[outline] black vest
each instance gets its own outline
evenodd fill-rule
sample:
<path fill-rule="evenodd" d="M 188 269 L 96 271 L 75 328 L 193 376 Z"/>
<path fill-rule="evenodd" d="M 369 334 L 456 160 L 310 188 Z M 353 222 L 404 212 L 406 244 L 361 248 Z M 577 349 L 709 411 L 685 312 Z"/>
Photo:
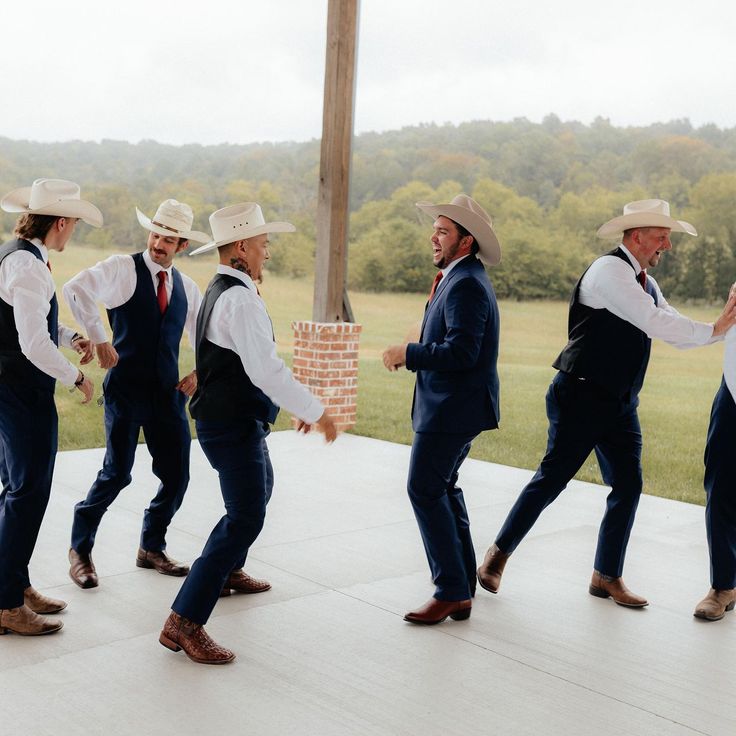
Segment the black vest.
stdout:
<path fill-rule="evenodd" d="M 172 294 L 165 314 L 161 314 L 150 272 L 141 253 L 132 255 L 136 274 L 136 287 L 130 299 L 118 307 L 108 310 L 108 317 L 113 335 L 113 345 L 118 354 L 118 364 L 108 371 L 104 384 L 106 401 L 126 408 L 149 411 L 154 403 L 181 413 L 187 398 L 175 388 L 179 380 L 178 364 L 179 348 L 188 309 L 187 299 L 181 276 L 176 269 L 172 269 Z"/>
<path fill-rule="evenodd" d="M 627 321 L 616 316 L 606 309 L 594 309 L 579 303 L 579 291 L 584 273 L 575 287 L 570 301 L 568 325 L 568 343 L 553 364 L 554 368 L 580 378 L 585 378 L 619 399 L 633 399 L 641 389 L 649 359 L 652 341 L 644 332 Z M 604 255 L 622 258 L 632 269 L 632 276 L 636 278 L 635 268 L 620 247 Z M 648 281 L 646 289 L 656 302 L 656 292 L 652 283 Z"/>
<path fill-rule="evenodd" d="M 248 288 L 243 281 L 231 275 L 217 274 L 210 283 L 204 296 L 197 320 L 196 349 L 197 389 L 190 403 L 190 413 L 197 421 L 230 422 L 245 418 L 253 418 L 273 424 L 280 409 L 259 388 L 255 386 L 245 372 L 241 359 L 236 352 L 219 346 L 206 339 L 205 334 L 216 300 L 228 289 L 234 287 Z"/>
<path fill-rule="evenodd" d="M 0 298 L 0 381 L 53 391 L 55 387 L 55 379 L 39 369 L 24 356 L 20 348 L 13 307 Z M 0 248 L 0 263 L 11 253 L 22 250 L 27 251 L 43 262 L 43 259 L 38 249 L 30 242 L 22 239 L 16 239 L 7 243 Z M 58 346 L 58 303 L 55 293 L 50 301 L 47 322 L 49 334 L 54 344 Z"/>

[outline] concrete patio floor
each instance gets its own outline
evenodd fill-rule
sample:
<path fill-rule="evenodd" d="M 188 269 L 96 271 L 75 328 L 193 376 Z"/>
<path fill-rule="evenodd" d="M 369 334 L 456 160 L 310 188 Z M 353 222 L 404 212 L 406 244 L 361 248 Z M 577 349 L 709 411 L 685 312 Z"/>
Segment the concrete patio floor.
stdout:
<path fill-rule="evenodd" d="M 404 489 L 409 447 L 348 435 L 327 447 L 319 437 L 280 431 L 269 438 L 277 483 L 264 528 L 245 569 L 272 582 L 271 592 L 221 599 L 207 627 L 213 638 L 237 652 L 236 662 L 226 667 L 203 667 L 158 645 L 157 637 L 181 581 L 134 567 L 142 512 L 155 487 L 146 448 L 139 447 L 133 481 L 105 516 L 94 553 L 101 586 L 84 592 L 70 582 L 66 557 L 73 504 L 84 496 L 101 463 L 103 449 L 60 453 L 52 497 L 32 563 L 34 587 L 69 601 L 62 633 L 44 638 L 0 637 L 0 734 L 239 734 L 319 736 L 363 734 L 408 735 L 705 734 L 724 736 L 736 733 L 736 706 L 732 670 L 736 655 L 736 615 L 711 624 L 693 619 L 692 610 L 709 586 L 703 508 L 646 496 L 642 499 L 627 558 L 626 583 L 651 601 L 647 610 L 629 610 L 586 593 L 606 488 L 576 481 L 546 512 L 510 561 L 498 596 L 479 590 L 470 620 L 424 628 L 402 622 L 404 612 L 428 600 L 432 590 L 420 539 Z M 468 459 L 460 477 L 471 513 L 477 555 L 481 556 L 531 472 Z M 223 508 L 215 475 L 194 442 L 190 489 L 168 535 L 168 551 L 179 560 L 193 561 Z"/>

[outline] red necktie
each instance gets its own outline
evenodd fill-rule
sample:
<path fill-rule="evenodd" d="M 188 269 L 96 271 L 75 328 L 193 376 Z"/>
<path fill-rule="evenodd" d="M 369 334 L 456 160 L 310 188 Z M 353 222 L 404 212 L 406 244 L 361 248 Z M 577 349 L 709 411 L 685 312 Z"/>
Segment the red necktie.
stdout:
<path fill-rule="evenodd" d="M 428 300 L 430 303 L 436 291 L 437 287 L 443 276 L 442 271 L 438 271 L 434 279 L 430 292 Z"/>
<path fill-rule="evenodd" d="M 161 314 L 164 314 L 168 305 L 168 299 L 166 291 L 166 277 L 167 275 L 165 271 L 161 270 L 157 274 L 159 281 L 157 291 L 157 301 Z"/>
<path fill-rule="evenodd" d="M 637 280 L 645 291 L 646 291 L 646 289 L 647 275 L 645 270 L 641 270 L 637 276 Z"/>

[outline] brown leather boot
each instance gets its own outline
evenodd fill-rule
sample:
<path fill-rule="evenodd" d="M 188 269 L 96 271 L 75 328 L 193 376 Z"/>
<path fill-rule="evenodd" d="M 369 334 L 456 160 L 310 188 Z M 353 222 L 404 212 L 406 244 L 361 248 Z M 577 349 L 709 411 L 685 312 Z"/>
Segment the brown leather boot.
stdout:
<path fill-rule="evenodd" d="M 448 616 L 453 620 L 459 621 L 468 619 L 471 615 L 472 605 L 471 599 L 460 601 L 449 601 L 439 600 L 433 597 L 421 608 L 407 613 L 404 617 L 405 621 L 412 623 L 426 625 L 434 625 L 443 622 Z"/>
<path fill-rule="evenodd" d="M 165 623 L 158 641 L 164 646 L 173 651 L 183 650 L 192 661 L 203 664 L 226 664 L 235 659 L 235 653 L 219 645 L 210 638 L 202 626 L 187 619 L 172 611 Z"/>
<path fill-rule="evenodd" d="M 72 580 L 82 589 L 87 589 L 97 587 L 99 583 L 95 567 L 90 554 L 77 552 L 74 548 L 70 548 L 68 555 L 70 563 L 70 567 L 69 574 Z"/>
<path fill-rule="evenodd" d="M 136 566 L 140 568 L 154 569 L 161 574 L 178 577 L 185 576 L 189 573 L 190 567 L 180 563 L 168 556 L 165 551 L 149 551 L 139 548 L 136 559 Z"/>
<path fill-rule="evenodd" d="M 625 586 L 621 577 L 614 578 L 610 576 L 594 571 L 589 588 L 589 593 L 594 596 L 602 598 L 612 598 L 618 605 L 635 608 L 640 608 L 648 605 L 648 601 L 644 598 L 633 593 Z"/>
<path fill-rule="evenodd" d="M 48 597 L 41 594 L 31 586 L 24 590 L 24 604 L 36 614 L 52 614 L 57 613 L 63 610 L 67 607 L 67 603 L 61 600 Z"/>
<path fill-rule="evenodd" d="M 35 613 L 28 606 L 24 605 L 19 607 L 10 609 L 0 609 L 0 635 L 11 633 L 27 636 L 34 636 L 54 633 L 63 627 L 63 623 L 58 620 L 44 618 Z"/>
<path fill-rule="evenodd" d="M 247 594 L 252 594 L 264 592 L 271 589 L 271 584 L 267 581 L 253 578 L 241 569 L 232 572 L 226 581 L 219 597 L 231 596 L 231 592 Z"/>
<path fill-rule="evenodd" d="M 477 571 L 477 575 L 478 581 L 482 588 L 492 593 L 497 593 L 500 586 L 501 578 L 507 561 L 510 555 L 502 552 L 495 543 L 487 550 L 482 564 Z"/>
<path fill-rule="evenodd" d="M 720 620 L 725 616 L 725 612 L 733 610 L 736 604 L 736 589 L 728 589 L 718 590 L 711 588 L 706 596 L 697 606 L 693 615 L 698 618 L 710 621 Z"/>

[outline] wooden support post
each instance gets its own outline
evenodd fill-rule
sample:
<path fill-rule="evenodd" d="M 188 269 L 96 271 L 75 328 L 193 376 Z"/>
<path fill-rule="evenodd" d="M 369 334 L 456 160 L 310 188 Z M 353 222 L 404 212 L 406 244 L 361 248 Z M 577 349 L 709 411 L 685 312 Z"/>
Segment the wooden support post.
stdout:
<path fill-rule="evenodd" d="M 329 323 L 353 320 L 346 290 L 350 168 L 354 102 L 359 0 L 328 0 L 327 42 L 320 169 L 316 230 L 316 251 L 313 314 L 313 321 Z"/>

